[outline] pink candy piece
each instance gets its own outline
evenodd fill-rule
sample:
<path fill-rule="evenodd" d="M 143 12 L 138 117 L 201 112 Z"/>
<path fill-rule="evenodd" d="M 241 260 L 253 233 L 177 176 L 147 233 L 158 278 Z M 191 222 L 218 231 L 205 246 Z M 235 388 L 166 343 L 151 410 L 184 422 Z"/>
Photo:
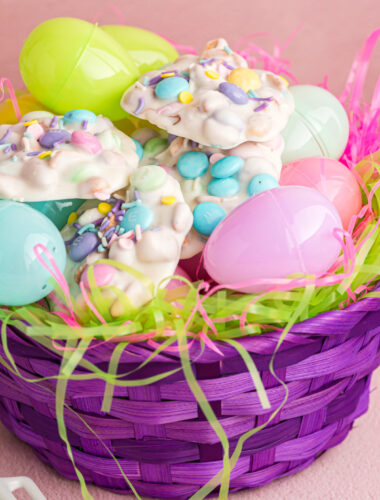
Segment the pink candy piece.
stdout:
<path fill-rule="evenodd" d="M 98 154 L 102 149 L 102 145 L 95 135 L 93 135 L 88 132 L 84 131 L 74 131 L 71 138 L 72 145 L 73 144 L 81 149 L 86 151 L 92 154 Z"/>
<path fill-rule="evenodd" d="M 26 128 L 25 132 L 32 135 L 34 139 L 38 140 L 45 132 L 43 128 L 40 124 L 36 123 L 30 125 Z"/>
<path fill-rule="evenodd" d="M 215 153 L 211 155 L 209 159 L 210 164 L 212 165 L 221 159 L 225 157 L 226 156 L 220 153 Z"/>
<path fill-rule="evenodd" d="M 105 286 L 111 283 L 113 279 L 115 273 L 115 269 L 111 266 L 104 264 L 98 264 L 93 267 L 95 282 L 98 287 Z M 82 276 L 81 280 L 86 288 L 88 289 L 90 288 L 87 268 Z"/>

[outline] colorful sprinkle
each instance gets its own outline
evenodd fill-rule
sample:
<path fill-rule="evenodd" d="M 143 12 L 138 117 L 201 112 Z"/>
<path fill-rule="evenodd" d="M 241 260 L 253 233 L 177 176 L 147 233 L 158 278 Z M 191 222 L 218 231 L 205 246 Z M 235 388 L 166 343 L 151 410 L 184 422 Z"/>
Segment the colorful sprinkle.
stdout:
<path fill-rule="evenodd" d="M 0 145 L 5 144 L 7 140 L 11 133 L 11 129 L 9 127 L 3 136 L 0 140 Z"/>
<path fill-rule="evenodd" d="M 227 46 L 225 46 L 224 49 L 225 52 L 230 55 L 231 54 L 233 54 L 233 51 Z"/>
<path fill-rule="evenodd" d="M 58 116 L 55 115 L 52 119 L 50 125 L 51 128 L 53 128 L 57 126 L 58 120 Z"/>
<path fill-rule="evenodd" d="M 178 100 L 182 103 L 186 104 L 192 102 L 193 100 L 193 95 L 188 91 L 183 91 L 179 93 Z"/>
<path fill-rule="evenodd" d="M 72 212 L 69 216 L 67 222 L 68 225 L 70 225 L 77 221 L 79 216 L 77 212 Z"/>
<path fill-rule="evenodd" d="M 166 78 L 171 77 L 176 75 L 176 72 L 169 72 L 165 73 L 161 73 L 161 77 L 164 78 Z"/>
<path fill-rule="evenodd" d="M 23 126 L 26 127 L 27 127 L 34 124 L 38 124 L 38 120 L 34 119 L 36 120 L 31 120 L 23 123 Z"/>
<path fill-rule="evenodd" d="M 138 105 L 134 113 L 134 114 L 138 115 L 141 111 L 142 112 L 145 106 L 145 101 L 143 97 L 140 97 L 138 103 Z"/>
<path fill-rule="evenodd" d="M 149 79 L 148 77 L 144 77 L 143 82 L 142 80 L 142 84 L 145 86 L 148 86 L 149 84 Z"/>
<path fill-rule="evenodd" d="M 177 200 L 175 196 L 172 196 L 168 195 L 161 198 L 161 203 L 165 205 L 170 205 L 176 202 Z"/>
<path fill-rule="evenodd" d="M 140 142 L 136 139 L 132 138 L 136 146 L 136 153 L 138 156 L 140 161 L 142 159 L 144 152 L 144 150 Z"/>
<path fill-rule="evenodd" d="M 283 80 L 286 85 L 289 86 L 289 84 L 288 80 L 286 80 L 283 76 L 279 75 L 276 75 L 282 80 Z"/>
<path fill-rule="evenodd" d="M 205 70 L 205 74 L 208 78 L 212 79 L 216 79 L 220 78 L 220 74 L 215 71 L 211 70 L 207 70 L 206 72 Z"/>
<path fill-rule="evenodd" d="M 52 152 L 53 151 L 46 151 L 42 153 L 39 156 L 40 159 L 43 159 L 47 157 L 51 156 Z"/>
<path fill-rule="evenodd" d="M 263 110 L 267 108 L 268 107 L 268 103 L 266 102 L 264 102 L 253 110 L 256 112 L 258 112 Z"/>
<path fill-rule="evenodd" d="M 34 139 L 34 137 L 31 133 L 27 132 L 24 132 L 23 136 L 31 139 Z"/>

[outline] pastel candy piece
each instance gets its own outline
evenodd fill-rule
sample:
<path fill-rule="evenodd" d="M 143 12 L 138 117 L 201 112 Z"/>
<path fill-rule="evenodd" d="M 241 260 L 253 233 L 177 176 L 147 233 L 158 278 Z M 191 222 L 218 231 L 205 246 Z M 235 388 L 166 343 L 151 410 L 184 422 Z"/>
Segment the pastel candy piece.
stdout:
<path fill-rule="evenodd" d="M 243 89 L 246 93 L 250 90 L 254 91 L 256 89 L 261 86 L 261 81 L 259 76 L 257 72 L 252 69 L 248 68 L 237 68 L 232 70 L 227 79 L 227 81 L 236 85 Z"/>
<path fill-rule="evenodd" d="M 144 149 L 140 142 L 136 139 L 134 138 L 132 138 L 136 146 L 136 153 L 138 156 L 140 161 L 142 158 L 144 153 Z"/>
<path fill-rule="evenodd" d="M 166 181 L 168 175 L 162 167 L 154 165 L 145 166 L 138 168 L 136 172 L 131 176 L 131 185 L 140 191 L 144 192 L 148 192 L 153 191 L 160 188 Z"/>
<path fill-rule="evenodd" d="M 72 110 L 66 113 L 63 117 L 63 121 L 65 124 L 82 123 L 85 121 L 90 122 L 88 123 L 93 123 L 97 121 L 97 115 L 94 113 L 88 110 L 84 109 L 75 109 L 77 110 Z"/>
<path fill-rule="evenodd" d="M 154 214 L 152 210 L 148 207 L 144 205 L 138 205 L 129 209 L 124 216 L 122 222 L 121 220 L 120 226 L 127 232 L 131 230 L 135 231 L 136 224 L 140 226 L 143 231 L 149 228 L 152 223 L 154 219 Z"/>
<path fill-rule="evenodd" d="M 71 138 L 71 133 L 65 130 L 61 130 L 57 129 L 58 130 L 50 130 L 40 137 L 39 142 L 41 146 L 47 149 L 53 149 L 55 144 L 58 142 L 70 142 Z"/>
<path fill-rule="evenodd" d="M 177 167 L 178 171 L 183 178 L 188 179 L 194 179 L 203 175 L 207 172 L 209 164 L 208 156 L 204 153 L 199 151 L 190 151 L 185 153 L 180 156 L 177 163 Z"/>
<path fill-rule="evenodd" d="M 223 158 L 215 162 L 212 166 L 210 172 L 213 177 L 221 179 L 229 177 L 235 174 L 243 167 L 244 163 L 243 159 L 240 157 L 235 155 L 231 155 Z"/>
<path fill-rule="evenodd" d="M 97 137 L 88 132 L 84 131 L 74 131 L 71 137 L 71 142 L 73 144 L 81 149 L 86 151 L 92 154 L 96 154 L 100 152 L 103 148 L 101 143 Z"/>
<path fill-rule="evenodd" d="M 240 188 L 239 182 L 233 177 L 221 179 L 215 179 L 210 182 L 208 186 L 208 193 L 212 196 L 220 197 L 221 198 L 230 197 L 235 195 L 239 192 Z"/>
<path fill-rule="evenodd" d="M 254 177 L 253 177 L 248 186 L 248 195 L 253 196 L 265 191 L 279 187 L 279 184 L 275 178 L 269 174 L 260 174 Z"/>
<path fill-rule="evenodd" d="M 31 135 L 32 135 L 34 139 L 39 140 L 44 133 L 44 130 L 42 126 L 38 123 L 33 123 L 26 128 L 26 132 Z"/>
<path fill-rule="evenodd" d="M 144 148 L 144 154 L 152 158 L 156 156 L 165 150 L 168 146 L 168 140 L 165 138 L 159 137 L 155 137 L 150 139 L 145 143 Z"/>
<path fill-rule="evenodd" d="M 234 84 L 227 81 L 228 82 L 223 82 L 219 85 L 218 90 L 236 104 L 241 105 L 248 104 L 249 100 L 247 93 L 239 86 Z"/>
<path fill-rule="evenodd" d="M 203 235 L 208 236 L 213 232 L 216 227 L 226 216 L 225 210 L 214 202 L 203 202 L 196 206 L 193 212 L 194 220 L 193 224 L 196 231 Z"/>
<path fill-rule="evenodd" d="M 113 279 L 115 274 L 115 270 L 112 266 L 104 264 L 97 264 L 93 266 L 93 271 L 96 285 L 99 287 L 109 285 Z M 88 268 L 82 275 L 81 280 L 86 288 L 89 290 L 90 286 L 88 274 Z"/>
<path fill-rule="evenodd" d="M 179 94 L 183 91 L 189 90 L 189 85 L 188 81 L 184 78 L 176 76 L 165 78 L 158 83 L 155 89 L 155 93 L 158 98 L 164 100 L 168 100 L 177 98 Z"/>
<path fill-rule="evenodd" d="M 244 129 L 245 125 L 243 121 L 236 112 L 227 108 L 217 109 L 212 115 L 212 118 L 218 122 L 224 125 L 234 128 L 239 131 L 241 131 Z"/>
<path fill-rule="evenodd" d="M 85 232 L 78 236 L 77 236 L 70 246 L 69 251 L 69 256 L 73 262 L 80 262 L 97 248 L 99 244 L 99 239 L 96 233 L 90 232 Z"/>

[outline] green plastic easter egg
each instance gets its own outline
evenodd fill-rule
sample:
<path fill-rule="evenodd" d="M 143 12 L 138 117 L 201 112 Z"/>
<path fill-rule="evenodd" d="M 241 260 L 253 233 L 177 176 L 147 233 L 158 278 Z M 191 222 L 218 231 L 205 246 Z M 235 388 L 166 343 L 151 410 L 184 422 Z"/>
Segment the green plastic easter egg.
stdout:
<path fill-rule="evenodd" d="M 76 211 L 80 206 L 84 204 L 86 200 L 80 199 L 67 199 L 65 200 L 58 200 L 35 202 L 26 202 L 26 204 L 43 214 L 53 222 L 56 227 L 60 230 L 67 224 L 68 218 L 70 214 Z"/>
<path fill-rule="evenodd" d="M 160 36 L 152 32 L 137 27 L 118 25 L 106 25 L 101 28 L 115 39 L 126 49 L 133 60 L 140 74 L 155 70 L 165 65 L 174 61 L 178 58 L 178 54 L 176 50 L 170 43 Z"/>
<path fill-rule="evenodd" d="M 282 132 L 285 143 L 285 147 L 282 156 L 283 164 L 309 157 L 328 157 L 334 159 L 339 159 L 344 151 L 348 141 L 349 133 L 349 123 L 346 111 L 335 96 L 323 88 L 311 85 L 297 85 L 288 88 L 295 101 L 295 111 L 289 118 L 288 124 Z"/>
<path fill-rule="evenodd" d="M 88 109 L 97 114 L 101 114 L 113 120 L 120 120 L 127 115 L 120 105 L 121 98 L 126 89 L 138 79 L 139 73 L 134 62 L 123 47 L 112 37 L 95 25 L 82 20 L 71 18 L 55 18 L 38 25 L 27 39 L 20 54 L 20 71 L 25 84 L 34 97 L 50 109 L 59 114 L 64 114 L 73 109 Z"/>

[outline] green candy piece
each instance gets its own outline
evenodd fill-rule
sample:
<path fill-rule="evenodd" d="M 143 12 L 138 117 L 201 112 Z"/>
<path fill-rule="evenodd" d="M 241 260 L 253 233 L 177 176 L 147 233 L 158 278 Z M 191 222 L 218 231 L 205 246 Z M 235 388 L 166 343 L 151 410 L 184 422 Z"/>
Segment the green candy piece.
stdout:
<path fill-rule="evenodd" d="M 115 148 L 116 147 L 120 149 L 121 149 L 121 141 L 119 137 L 114 134 L 109 130 L 107 130 L 100 133 L 97 137 L 97 138 L 100 142 L 102 145 L 104 150 L 110 150 Z"/>
<path fill-rule="evenodd" d="M 98 175 L 98 170 L 96 169 L 91 165 L 84 165 L 77 166 L 76 170 L 72 176 L 71 175 L 70 181 L 74 183 L 82 182 L 82 181 L 94 176 Z"/>
<path fill-rule="evenodd" d="M 144 147 L 144 155 L 153 158 L 164 151 L 168 147 L 169 143 L 167 139 L 159 137 L 155 137 L 147 141 Z"/>
<path fill-rule="evenodd" d="M 131 176 L 131 185 L 138 190 L 142 192 L 148 192 L 153 191 L 160 188 L 166 181 L 168 175 L 164 169 L 159 166 L 151 165 L 149 166 L 145 166 L 138 168 L 136 172 Z"/>

